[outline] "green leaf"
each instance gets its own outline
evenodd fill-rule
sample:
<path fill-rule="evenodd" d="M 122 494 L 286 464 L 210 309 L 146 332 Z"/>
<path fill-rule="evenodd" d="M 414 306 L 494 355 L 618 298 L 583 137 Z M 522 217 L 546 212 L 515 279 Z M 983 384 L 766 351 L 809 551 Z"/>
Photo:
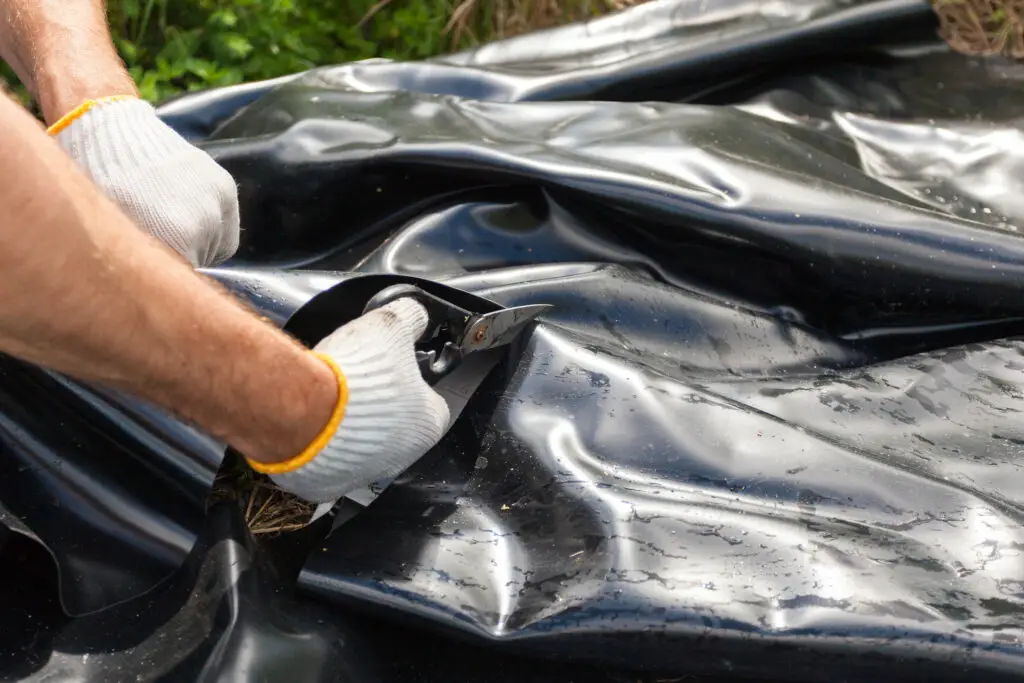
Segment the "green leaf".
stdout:
<path fill-rule="evenodd" d="M 159 78 L 157 73 L 151 71 L 144 74 L 141 79 L 136 79 L 139 89 L 141 97 L 151 102 L 155 102 L 159 100 Z"/>
<path fill-rule="evenodd" d="M 121 0 L 117 3 L 120 7 L 120 11 L 122 16 L 127 19 L 135 19 L 139 18 L 141 11 L 139 0 Z"/>
<path fill-rule="evenodd" d="M 115 38 L 114 42 L 120 56 L 129 66 L 135 64 L 138 58 L 138 49 L 135 43 L 123 38 Z"/>
<path fill-rule="evenodd" d="M 219 28 L 234 28 L 238 22 L 238 16 L 230 9 L 215 10 L 211 15 L 209 21 L 210 28 L 214 29 Z"/>
<path fill-rule="evenodd" d="M 222 51 L 226 54 L 227 58 L 236 61 L 245 59 L 253 52 L 254 47 L 246 37 L 237 33 L 225 33 L 218 36 L 218 40 L 221 46 Z"/>
<path fill-rule="evenodd" d="M 216 73 L 217 69 L 216 65 L 210 61 L 194 58 L 190 58 L 183 61 L 182 66 L 182 75 L 186 71 L 204 80 L 208 80 Z"/>

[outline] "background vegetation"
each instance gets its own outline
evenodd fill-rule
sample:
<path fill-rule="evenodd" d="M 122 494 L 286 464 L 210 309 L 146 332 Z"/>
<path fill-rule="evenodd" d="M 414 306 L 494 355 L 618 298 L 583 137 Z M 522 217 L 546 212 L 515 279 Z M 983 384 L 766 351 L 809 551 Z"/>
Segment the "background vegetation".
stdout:
<path fill-rule="evenodd" d="M 181 92 L 274 77 L 322 65 L 375 57 L 420 59 L 515 34 L 616 11 L 648 0 L 107 0 L 114 41 L 146 99 L 156 102 Z M 932 0 L 942 21 L 942 35 L 959 51 L 975 53 L 1001 53 L 1024 58 L 1024 0 Z M 0 75 L 17 88 L 13 74 L 0 63 Z"/>
<path fill-rule="evenodd" d="M 409 60 L 425 58 L 505 36 L 619 10 L 646 0 L 107 0 L 114 41 L 146 99 L 157 102 L 180 92 L 275 77 L 322 65 L 375 57 Z M 0 75 L 13 84 L 17 83 L 5 65 L 0 65 Z"/>

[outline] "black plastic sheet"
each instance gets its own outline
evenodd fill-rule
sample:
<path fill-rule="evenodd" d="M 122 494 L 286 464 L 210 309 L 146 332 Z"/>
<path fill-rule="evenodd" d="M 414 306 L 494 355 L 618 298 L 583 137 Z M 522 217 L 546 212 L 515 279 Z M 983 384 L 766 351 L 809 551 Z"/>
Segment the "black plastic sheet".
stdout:
<path fill-rule="evenodd" d="M 919 2 L 715 2 L 662 0 L 607 18 L 420 63 L 362 62 L 175 100 L 161 110 L 166 119 L 213 154 L 239 180 L 244 232 L 237 259 L 210 273 L 282 325 L 312 297 L 352 272 L 431 278 L 504 304 L 551 303 L 556 308 L 485 380 L 443 442 L 312 554 L 293 588 L 271 560 L 252 559 L 250 572 L 266 580 L 239 580 L 224 555 L 264 557 L 226 510 L 203 511 L 223 447 L 152 407 L 3 358 L 0 366 L 0 515 L 15 532 L 0 559 L 45 545 L 58 568 L 36 613 L 55 636 L 13 647 L 11 679 L 118 680 L 110 667 L 67 669 L 70 656 L 134 652 L 148 642 L 150 667 L 117 670 L 132 680 L 270 679 L 275 680 L 664 680 L 692 674 L 780 681 L 1018 679 L 1024 672 L 1020 641 L 1024 611 L 1022 503 L 1024 264 L 1022 185 L 1024 66 L 951 54 L 935 41 L 932 10 Z M 195 605 L 203 595 L 206 631 L 177 640 L 125 615 L 145 604 L 173 622 Z M 286 626 L 259 630 L 260 666 L 246 664 L 245 632 L 293 615 Z M 231 589 L 218 593 L 196 579 L 206 565 Z M 290 664 L 297 651 L 311 664 L 305 671 Z"/>

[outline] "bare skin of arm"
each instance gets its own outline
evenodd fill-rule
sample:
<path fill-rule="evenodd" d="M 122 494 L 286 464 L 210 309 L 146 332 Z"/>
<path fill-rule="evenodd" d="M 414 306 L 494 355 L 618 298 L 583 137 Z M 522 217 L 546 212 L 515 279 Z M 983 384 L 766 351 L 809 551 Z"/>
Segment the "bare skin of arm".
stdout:
<path fill-rule="evenodd" d="M 137 88 L 118 55 L 112 41 L 107 22 L 104 0 L 0 0 L 0 57 L 12 67 L 40 105 L 47 125 L 51 125 L 85 100 L 115 95 L 138 95 Z"/>
<path fill-rule="evenodd" d="M 284 333 L 259 318 L 211 280 L 200 275 L 167 248 L 139 230 L 79 170 L 27 111 L 0 93 L 0 277 L 0 351 L 79 379 L 117 387 L 161 406 L 228 443 L 253 460 L 267 462 L 285 461 L 301 452 L 327 424 L 338 397 L 338 385 L 329 367 Z"/>

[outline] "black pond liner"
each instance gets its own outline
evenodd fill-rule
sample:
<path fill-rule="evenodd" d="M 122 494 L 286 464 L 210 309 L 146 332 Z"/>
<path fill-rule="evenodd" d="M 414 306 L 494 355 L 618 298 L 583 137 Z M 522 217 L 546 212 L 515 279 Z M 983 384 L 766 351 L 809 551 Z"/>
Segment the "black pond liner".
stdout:
<path fill-rule="evenodd" d="M 0 517 L 5 523 L 1 679 L 20 681 L 656 681 L 698 675 L 718 681 L 1015 681 L 1023 675 L 1024 331 L 1024 65 L 954 55 L 935 38 L 936 20 L 925 2 L 661 0 L 609 17 L 418 63 L 361 62 L 180 98 L 160 108 L 166 120 L 216 157 L 239 181 L 244 230 L 238 257 L 209 273 L 282 325 L 311 298 L 353 274 L 425 277 L 508 306 L 544 302 L 556 307 L 487 373 L 446 438 L 361 513 L 311 548 L 252 541 L 231 506 L 205 507 L 224 447 L 151 406 L 0 357 Z"/>

